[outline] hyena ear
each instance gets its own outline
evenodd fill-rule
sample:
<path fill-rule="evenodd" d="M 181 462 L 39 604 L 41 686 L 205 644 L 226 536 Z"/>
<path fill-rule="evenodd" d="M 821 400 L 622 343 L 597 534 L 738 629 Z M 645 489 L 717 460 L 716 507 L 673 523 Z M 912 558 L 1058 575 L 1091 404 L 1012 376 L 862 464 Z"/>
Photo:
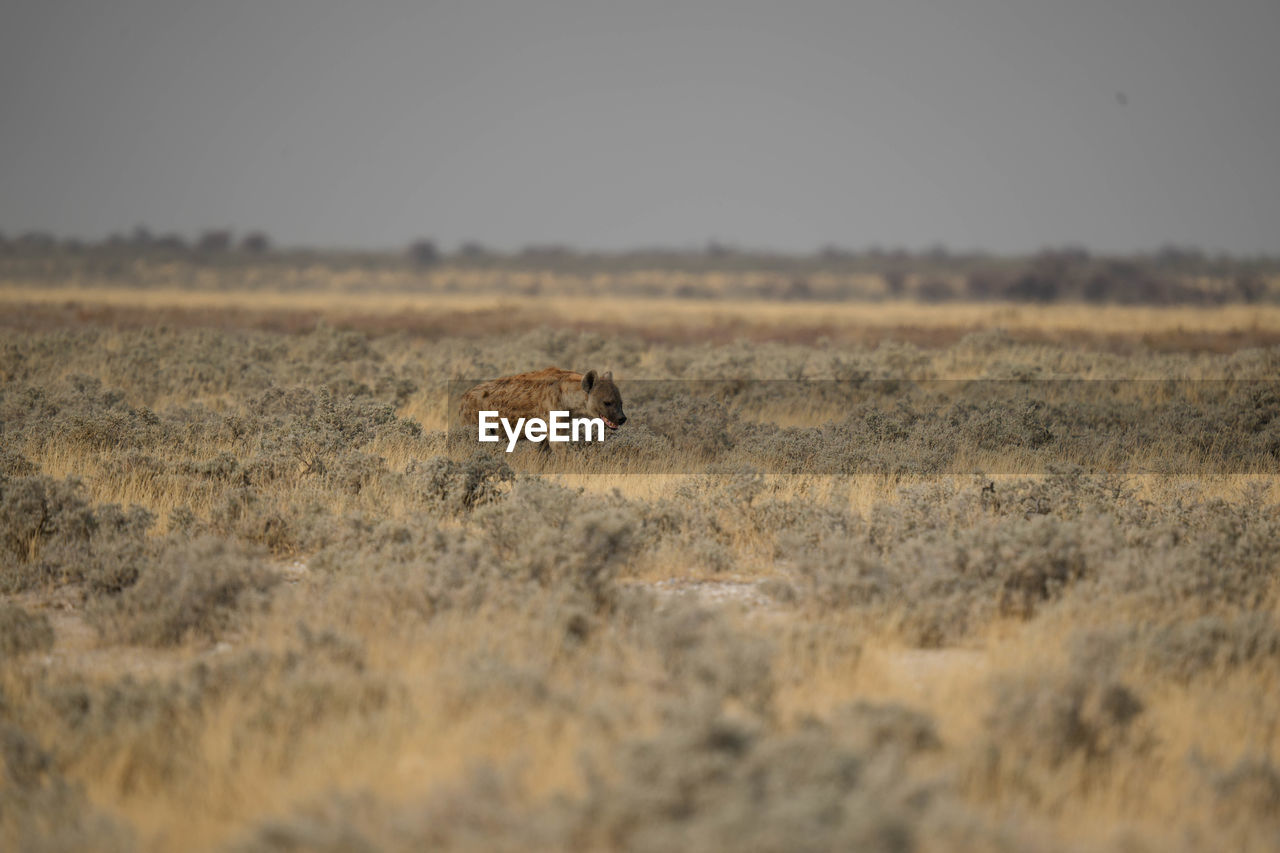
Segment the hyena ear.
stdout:
<path fill-rule="evenodd" d="M 612 371 L 609 371 L 603 374 L 602 379 L 608 381 L 612 381 L 613 378 Z"/>
<path fill-rule="evenodd" d="M 582 389 L 589 394 L 594 386 L 597 378 L 595 370 L 590 370 L 583 376 L 582 383 Z"/>

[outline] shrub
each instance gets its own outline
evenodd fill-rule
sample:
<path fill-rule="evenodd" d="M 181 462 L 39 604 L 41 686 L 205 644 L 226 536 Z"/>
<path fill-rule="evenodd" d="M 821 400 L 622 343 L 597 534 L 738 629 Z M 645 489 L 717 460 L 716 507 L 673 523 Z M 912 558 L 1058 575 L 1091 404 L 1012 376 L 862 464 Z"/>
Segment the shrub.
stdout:
<path fill-rule="evenodd" d="M 1091 556 L 1108 546 L 1106 531 L 1050 517 L 1036 516 L 1027 519 L 986 521 L 946 535 L 932 524 L 920 531 L 903 531 L 884 539 L 876 537 L 875 527 L 865 533 L 830 538 L 815 547 L 793 537 L 787 538 L 788 563 L 809 591 L 810 601 L 824 608 L 854 608 L 891 618 L 916 643 L 931 646 L 953 642 L 997 615 L 1031 618 L 1043 604 L 1059 599 L 1070 587 L 1089 574 Z M 864 535 L 871 535 L 878 549 L 867 549 Z"/>
<path fill-rule="evenodd" d="M 506 500 L 480 508 L 474 516 L 482 545 L 506 576 L 545 588 L 562 589 L 585 597 L 593 610 L 613 601 L 616 575 L 632 557 L 642 521 L 634 509 L 621 503 L 603 506 L 572 491 L 533 480 L 518 480 Z"/>
<path fill-rule="evenodd" d="M 30 652 L 42 652 L 52 649 L 54 642 L 54 633 L 52 625 L 46 615 L 42 613 L 32 614 L 16 604 L 0 603 L 0 661 L 9 658 L 14 658 Z"/>
<path fill-rule="evenodd" d="M 640 623 L 650 634 L 671 682 L 679 686 L 678 696 L 668 711 L 679 718 L 691 715 L 704 717 L 719 712 L 727 702 L 737 702 L 759 720 L 772 718 L 774 690 L 770 645 L 764 640 L 733 629 L 719 612 L 675 598 Z"/>
<path fill-rule="evenodd" d="M 38 470 L 36 466 L 20 454 L 4 448 L 0 453 L 0 477 L 7 478 L 27 477 L 36 474 Z"/>
<path fill-rule="evenodd" d="M 1075 657 L 1087 662 L 1087 667 L 1099 672 L 1112 672 L 1133 668 L 1187 685 L 1197 680 L 1220 678 L 1244 668 L 1257 672 L 1269 670 L 1280 672 L 1280 626 L 1273 617 L 1265 613 L 1245 611 L 1225 614 L 1216 614 L 1155 624 L 1122 623 L 1109 627 L 1083 631 L 1073 639 Z"/>
<path fill-rule="evenodd" d="M 636 741 L 623 749 L 613 773 L 594 779 L 582 809 L 582 829 L 589 846 L 615 846 L 631 850 L 714 849 L 791 850 L 851 849 L 900 852 L 916 847 L 919 823 L 930 802 L 904 778 L 902 765 L 884 761 L 875 749 L 860 749 L 847 741 L 835 727 L 814 721 L 789 734 L 768 734 L 727 716 L 666 729 L 654 738 Z"/>
<path fill-rule="evenodd" d="M 59 482 L 45 476 L 15 477 L 0 476 L 0 587 L 7 591 L 18 591 L 40 583 L 62 579 L 61 566 L 41 558 L 52 543 L 68 547 L 82 546 L 87 543 L 95 527 L 94 515 L 81 494 L 79 481 L 71 478 Z"/>
<path fill-rule="evenodd" d="M 81 788 L 65 778 L 58 772 L 53 756 L 25 731 L 6 722 L 0 722 L 0 848 L 36 852 L 93 849 L 110 853 L 137 850 L 137 842 L 127 827 L 97 811 L 87 799 Z"/>
<path fill-rule="evenodd" d="M 225 491 L 212 510 L 210 519 L 213 532 L 264 547 L 276 554 L 287 554 L 297 550 L 303 535 L 297 514 L 283 507 L 274 498 L 264 498 L 258 487 L 246 486 Z"/>
<path fill-rule="evenodd" d="M 514 480 L 514 474 L 505 461 L 488 454 L 479 454 L 461 463 L 439 455 L 426 462 L 412 462 L 406 471 L 417 496 L 435 511 L 450 514 L 458 514 L 498 500 L 503 493 L 503 484 Z"/>
<path fill-rule="evenodd" d="M 340 400 L 325 386 L 316 391 L 303 388 L 270 389 L 251 403 L 251 411 L 270 422 L 270 428 L 263 437 L 262 449 L 267 452 L 284 452 L 297 461 L 304 474 L 324 474 L 346 454 L 356 452 L 362 446 L 378 437 L 395 435 L 412 436 L 419 432 L 417 425 L 397 418 L 392 405 L 350 395 Z"/>
<path fill-rule="evenodd" d="M 100 633 L 136 643 L 159 646 L 175 645 L 190 639 L 215 640 L 245 614 L 261 607 L 270 591 L 280 580 L 279 574 L 265 566 L 263 561 L 235 548 L 221 539 L 202 538 L 189 542 L 172 542 L 140 574 L 136 582 L 116 596 L 97 601 L 90 611 L 90 617 Z"/>
<path fill-rule="evenodd" d="M 1018 798 L 1052 814 L 1061 810 L 1067 801 L 1099 783 L 1119 763 L 1136 761 L 1150 752 L 1154 742 L 1148 728 L 1143 724 L 1144 702 L 1129 686 L 1079 670 L 1008 677 L 994 684 L 990 708 L 985 720 L 985 730 L 972 752 L 972 782 L 980 790 Z"/>

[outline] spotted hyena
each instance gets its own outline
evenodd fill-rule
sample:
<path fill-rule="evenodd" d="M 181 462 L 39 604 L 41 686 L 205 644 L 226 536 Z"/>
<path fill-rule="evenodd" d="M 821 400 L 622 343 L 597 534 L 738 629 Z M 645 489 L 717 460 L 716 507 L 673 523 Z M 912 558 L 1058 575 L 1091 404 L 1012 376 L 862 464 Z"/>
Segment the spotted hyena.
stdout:
<path fill-rule="evenodd" d="M 488 381 L 472 388 L 462 396 L 459 407 L 462 424 L 474 434 L 480 410 L 497 411 L 499 417 L 514 421 L 519 418 L 549 418 L 550 411 L 568 411 L 571 418 L 600 418 L 610 430 L 615 430 L 626 422 L 620 395 L 611 371 L 600 375 L 593 370 L 583 373 L 549 367 L 542 370 L 524 373 Z"/>

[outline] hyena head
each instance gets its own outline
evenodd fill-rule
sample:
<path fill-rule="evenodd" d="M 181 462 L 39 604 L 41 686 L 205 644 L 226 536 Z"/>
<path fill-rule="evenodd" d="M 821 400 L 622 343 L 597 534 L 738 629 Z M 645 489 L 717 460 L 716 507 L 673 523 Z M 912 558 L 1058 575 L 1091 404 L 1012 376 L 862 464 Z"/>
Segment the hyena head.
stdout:
<path fill-rule="evenodd" d="M 616 429 L 627 421 L 624 413 L 620 394 L 613 380 L 611 371 L 598 376 L 594 370 L 590 370 L 582 378 L 582 390 L 587 393 L 586 410 L 589 417 L 601 418 L 609 429 Z"/>

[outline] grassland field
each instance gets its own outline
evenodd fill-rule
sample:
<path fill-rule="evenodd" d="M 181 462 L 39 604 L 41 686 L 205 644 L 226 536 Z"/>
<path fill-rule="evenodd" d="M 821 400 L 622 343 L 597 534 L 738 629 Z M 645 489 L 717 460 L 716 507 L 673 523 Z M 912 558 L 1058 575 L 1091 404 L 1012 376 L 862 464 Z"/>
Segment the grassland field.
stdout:
<path fill-rule="evenodd" d="M 424 293 L 308 271 L 281 286 L 207 287 L 165 278 L 130 285 L 9 279 L 0 294 L 0 850 L 210 850 L 1276 850 L 1280 840 L 1280 305 L 1168 307 L 604 296 L 542 280 L 536 293 L 461 287 Z M 614 371 L 629 419 L 606 443 L 551 460 L 537 452 L 454 454 L 447 445 L 449 381 L 555 366 Z M 1053 383 L 1065 380 L 1172 381 L 1197 389 L 1194 405 L 1152 392 L 1112 402 L 938 399 L 898 392 L 897 379 Z M 803 400 L 812 388 L 880 382 L 866 400 Z M 713 398 L 681 399 L 701 381 L 739 390 Z M 815 474 L 809 462 L 843 452 L 849 464 Z"/>

